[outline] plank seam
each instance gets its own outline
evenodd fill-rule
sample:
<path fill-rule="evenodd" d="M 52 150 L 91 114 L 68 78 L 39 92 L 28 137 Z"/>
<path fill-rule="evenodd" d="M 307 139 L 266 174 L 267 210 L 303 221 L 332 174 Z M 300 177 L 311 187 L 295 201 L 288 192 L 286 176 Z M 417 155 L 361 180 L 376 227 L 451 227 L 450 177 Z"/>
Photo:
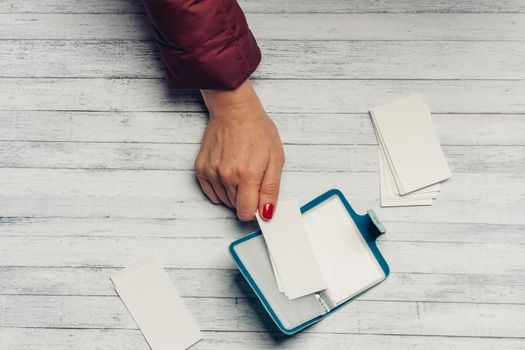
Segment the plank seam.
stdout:
<path fill-rule="evenodd" d="M 308 329 L 303 331 L 304 333 L 313 334 L 323 334 L 356 335 L 370 335 L 393 336 L 418 337 L 455 338 L 487 339 L 514 339 L 518 340 L 525 339 L 525 337 L 518 337 L 510 336 L 506 337 L 498 336 L 485 336 L 481 335 L 477 336 L 463 335 L 437 334 L 423 334 L 401 333 L 385 333 L 363 332 L 318 332 Z M 13 329 L 42 329 L 65 330 L 111 330 L 134 331 L 140 332 L 139 328 L 134 328 L 116 327 L 112 328 L 102 327 L 53 327 L 17 326 L 13 326 L 0 326 L 0 328 Z M 278 334 L 282 336 L 282 333 L 262 331 L 242 330 L 243 331 L 235 330 L 221 330 L 205 329 L 205 328 L 200 331 L 212 333 L 244 333 L 267 334 Z"/>

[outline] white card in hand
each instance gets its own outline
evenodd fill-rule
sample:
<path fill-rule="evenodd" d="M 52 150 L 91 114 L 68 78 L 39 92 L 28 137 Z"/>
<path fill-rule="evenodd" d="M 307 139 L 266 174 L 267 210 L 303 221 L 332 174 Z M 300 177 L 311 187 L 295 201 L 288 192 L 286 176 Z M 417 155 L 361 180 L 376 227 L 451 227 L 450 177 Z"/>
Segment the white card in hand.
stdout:
<path fill-rule="evenodd" d="M 283 200 L 278 202 L 274 215 L 271 221 L 263 221 L 257 213 L 256 216 L 276 269 L 285 294 L 289 299 L 293 299 L 325 289 L 326 285 L 319 269 L 303 222 L 303 218 L 300 212 L 299 206 L 296 200 Z"/>
<path fill-rule="evenodd" d="M 268 252 L 269 254 L 271 264 L 274 274 L 277 284 L 278 290 L 283 293 L 285 292 L 284 289 L 281 279 L 274 262 L 270 252 Z"/>
<path fill-rule="evenodd" d="M 452 176 L 431 122 L 428 116 L 428 109 L 418 96 L 413 95 L 384 106 L 376 107 L 371 110 L 371 115 L 375 125 L 378 137 L 383 144 L 388 162 L 398 185 L 400 194 L 406 194 L 444 180 Z"/>
<path fill-rule="evenodd" d="M 203 337 L 192 316 L 183 302 L 178 292 L 154 255 L 148 255 L 139 260 L 128 267 L 118 272 L 111 277 L 116 290 L 146 339 L 152 350 L 181 350 L 186 349 L 198 341 Z"/>

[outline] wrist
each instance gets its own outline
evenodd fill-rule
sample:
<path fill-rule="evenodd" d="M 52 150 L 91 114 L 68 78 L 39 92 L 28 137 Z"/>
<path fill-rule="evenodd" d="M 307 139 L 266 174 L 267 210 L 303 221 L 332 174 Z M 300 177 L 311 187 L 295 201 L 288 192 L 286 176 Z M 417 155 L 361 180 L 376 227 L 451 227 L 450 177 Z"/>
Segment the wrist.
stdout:
<path fill-rule="evenodd" d="M 247 80 L 234 90 L 201 90 L 201 94 L 210 113 L 210 118 L 219 118 L 223 116 L 228 118 L 234 115 L 243 115 L 243 118 L 248 118 L 252 116 L 256 116 L 259 113 L 255 113 L 258 109 L 263 110 L 262 106 L 254 89 L 249 80 Z"/>

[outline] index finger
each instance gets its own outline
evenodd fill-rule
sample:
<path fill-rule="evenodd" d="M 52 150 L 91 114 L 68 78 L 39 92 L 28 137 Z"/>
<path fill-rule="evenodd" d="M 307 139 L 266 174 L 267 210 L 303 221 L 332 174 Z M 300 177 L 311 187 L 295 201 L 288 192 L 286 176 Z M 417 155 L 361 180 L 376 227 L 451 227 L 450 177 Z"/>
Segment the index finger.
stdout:
<path fill-rule="evenodd" d="M 239 184 L 237 188 L 236 205 L 238 218 L 242 221 L 249 221 L 254 219 L 258 204 L 259 192 L 259 187 L 260 183 L 256 181 L 249 182 L 244 182 Z"/>
<path fill-rule="evenodd" d="M 283 167 L 283 160 L 279 156 L 270 157 L 267 170 L 264 175 L 262 182 L 260 186 L 258 206 L 262 219 L 266 221 L 271 220 L 275 211 L 276 206 L 279 193 L 281 179 L 281 175 Z"/>

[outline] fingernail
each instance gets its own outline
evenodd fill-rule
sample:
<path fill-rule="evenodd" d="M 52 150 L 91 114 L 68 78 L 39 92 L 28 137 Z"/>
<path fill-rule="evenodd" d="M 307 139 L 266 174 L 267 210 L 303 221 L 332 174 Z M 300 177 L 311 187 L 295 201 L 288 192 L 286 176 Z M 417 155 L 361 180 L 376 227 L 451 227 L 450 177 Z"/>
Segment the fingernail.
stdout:
<path fill-rule="evenodd" d="M 262 215 L 264 219 L 269 220 L 273 217 L 274 209 L 274 205 L 270 203 L 267 203 L 263 205 Z"/>

